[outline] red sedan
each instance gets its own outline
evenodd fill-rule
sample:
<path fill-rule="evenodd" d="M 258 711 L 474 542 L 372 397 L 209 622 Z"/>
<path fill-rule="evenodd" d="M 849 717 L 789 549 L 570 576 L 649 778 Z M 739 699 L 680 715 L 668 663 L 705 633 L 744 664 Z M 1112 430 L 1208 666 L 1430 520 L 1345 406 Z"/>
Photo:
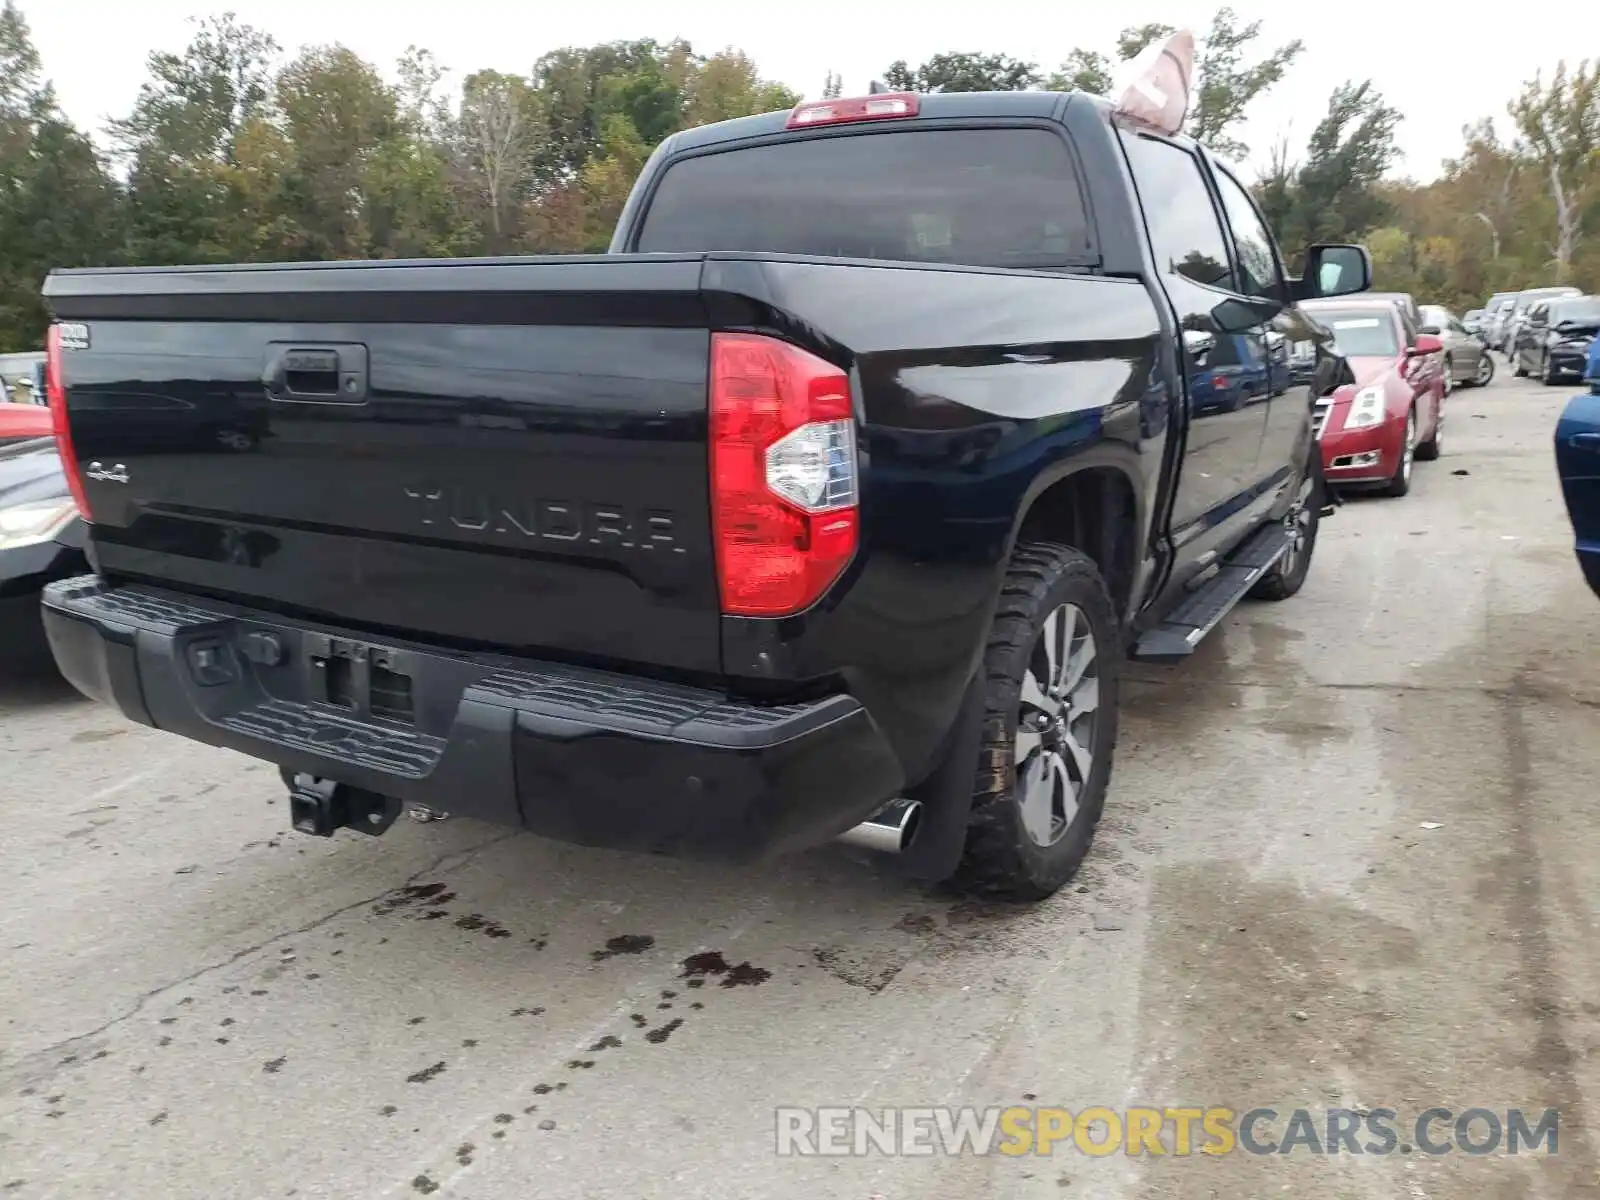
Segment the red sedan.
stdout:
<path fill-rule="evenodd" d="M 1378 487 L 1389 496 L 1403 496 L 1409 491 L 1414 460 L 1432 461 L 1440 455 L 1445 388 L 1439 366 L 1444 346 L 1438 337 L 1414 332 L 1396 305 L 1353 297 L 1349 300 L 1308 302 L 1303 307 L 1331 331 L 1356 380 L 1317 402 L 1317 425 L 1327 480 L 1334 486 Z"/>
<path fill-rule="evenodd" d="M 42 405 L 10 402 L 0 402 L 0 443 L 26 439 L 52 436 L 52 425 L 50 409 Z"/>

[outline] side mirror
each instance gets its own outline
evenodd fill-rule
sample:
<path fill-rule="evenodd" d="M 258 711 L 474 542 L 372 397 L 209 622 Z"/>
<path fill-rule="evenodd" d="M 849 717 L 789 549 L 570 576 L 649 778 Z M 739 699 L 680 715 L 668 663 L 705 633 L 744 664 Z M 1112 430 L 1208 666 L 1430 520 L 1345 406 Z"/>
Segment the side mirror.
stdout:
<path fill-rule="evenodd" d="M 1427 335 L 1432 335 L 1437 336 L 1441 334 L 1441 329 L 1435 325 L 1425 325 L 1420 327 L 1419 333 Z"/>
<path fill-rule="evenodd" d="M 1370 289 L 1373 275 L 1370 254 L 1364 246 L 1353 244 L 1314 244 L 1307 249 L 1305 272 L 1293 287 L 1297 299 L 1327 298 L 1355 294 Z"/>
<path fill-rule="evenodd" d="M 1283 306 L 1278 301 L 1259 298 L 1230 298 L 1218 302 L 1211 311 L 1211 317 L 1223 332 L 1231 334 L 1245 333 L 1270 320 L 1282 310 Z"/>
<path fill-rule="evenodd" d="M 1414 345 L 1408 351 L 1408 355 L 1417 357 L 1440 353 L 1444 350 L 1444 345 L 1441 339 L 1433 334 L 1427 333 L 1420 333 Z"/>

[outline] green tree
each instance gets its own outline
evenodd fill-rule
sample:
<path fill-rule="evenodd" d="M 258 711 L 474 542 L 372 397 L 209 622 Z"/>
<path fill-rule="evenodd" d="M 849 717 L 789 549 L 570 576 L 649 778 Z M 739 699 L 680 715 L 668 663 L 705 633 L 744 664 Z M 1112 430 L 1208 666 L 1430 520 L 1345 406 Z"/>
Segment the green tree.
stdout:
<path fill-rule="evenodd" d="M 608 117 L 602 140 L 602 151 L 585 165 L 581 176 L 585 200 L 584 242 L 582 249 L 598 253 L 606 249 L 628 195 L 651 149 L 626 116 L 615 112 Z"/>
<path fill-rule="evenodd" d="M 525 78 L 483 70 L 468 77 L 463 86 L 460 110 L 456 123 L 459 169 L 467 186 L 467 197 L 491 252 L 502 252 L 514 241 L 523 202 L 530 193 L 534 165 L 549 131 L 542 97 Z"/>
<path fill-rule="evenodd" d="M 800 96 L 783 85 L 762 79 L 753 61 L 744 52 L 724 50 L 701 61 L 687 79 L 683 127 L 687 128 L 748 115 L 791 108 L 799 102 Z"/>
<path fill-rule="evenodd" d="M 1113 86 L 1112 77 L 1113 65 L 1107 56 L 1097 51 L 1079 48 L 1072 51 L 1060 69 L 1049 77 L 1046 86 L 1053 91 L 1079 90 L 1097 95 L 1107 95 Z"/>
<path fill-rule="evenodd" d="M 1041 78 L 1037 65 L 1002 54 L 955 53 L 937 54 L 913 70 L 903 59 L 892 63 L 884 74 L 885 83 L 893 90 L 925 92 L 960 92 L 1025 90 L 1037 86 Z"/>
<path fill-rule="evenodd" d="M 153 52 L 146 61 L 150 77 L 142 86 L 132 113 L 111 123 L 109 133 L 128 170 L 128 253 L 134 262 L 231 261 L 244 253 L 231 176 L 235 164 L 234 147 L 241 128 L 266 113 L 271 99 L 271 69 L 278 50 L 272 37 L 227 15 L 196 22 L 196 33 L 182 53 Z"/>
<path fill-rule="evenodd" d="M 0 349 L 36 348 L 42 344 L 47 315 L 39 291 L 44 276 L 51 268 L 102 264 L 114 259 L 120 236 L 120 192 L 91 142 L 61 115 L 22 13 L 8 0 L 0 9 Z"/>
<path fill-rule="evenodd" d="M 543 250 L 605 249 L 627 195 L 648 156 L 665 137 L 689 126 L 792 107 L 800 98 L 793 90 L 762 78 L 749 56 L 731 49 L 701 58 L 684 41 L 661 45 L 648 41 L 559 50 L 541 59 L 533 78 L 546 112 L 547 141 L 533 163 L 531 193 L 543 214 L 526 213 L 527 247 Z"/>
<path fill-rule="evenodd" d="M 1349 240 L 1385 222 L 1392 208 L 1379 189 L 1381 180 L 1398 155 L 1393 136 L 1401 115 L 1385 102 L 1369 81 L 1343 84 L 1330 96 L 1327 111 L 1311 133 L 1303 163 L 1292 163 L 1282 142 L 1275 150 L 1272 163 L 1257 189 L 1258 202 L 1281 245 L 1294 248 L 1316 241 Z"/>
<path fill-rule="evenodd" d="M 373 237 L 371 185 L 385 178 L 384 172 L 372 173 L 376 157 L 387 141 L 404 135 L 395 93 L 372 66 L 344 46 L 309 47 L 279 72 L 276 85 L 277 104 L 287 139 L 288 154 L 280 201 L 287 209 L 299 241 L 296 257 L 327 259 L 364 257 L 378 249 Z"/>
<path fill-rule="evenodd" d="M 1547 87 L 1538 74 L 1507 107 L 1524 145 L 1526 155 L 1547 180 L 1552 211 L 1553 236 L 1547 244 L 1558 282 L 1569 282 L 1588 211 L 1600 197 L 1600 59 L 1581 63 L 1570 72 L 1564 60 L 1555 70 Z"/>
<path fill-rule="evenodd" d="M 663 48 L 649 38 L 630 42 L 621 41 L 588 47 L 565 47 L 542 56 L 535 65 L 531 80 L 544 99 L 547 130 L 535 162 L 535 175 L 542 188 L 575 181 L 587 161 L 600 152 L 606 116 L 619 112 L 628 117 L 642 137 L 651 137 L 659 128 L 661 137 L 675 129 L 681 113 L 681 93 L 674 97 L 670 84 L 687 67 L 688 47 L 679 42 Z"/>

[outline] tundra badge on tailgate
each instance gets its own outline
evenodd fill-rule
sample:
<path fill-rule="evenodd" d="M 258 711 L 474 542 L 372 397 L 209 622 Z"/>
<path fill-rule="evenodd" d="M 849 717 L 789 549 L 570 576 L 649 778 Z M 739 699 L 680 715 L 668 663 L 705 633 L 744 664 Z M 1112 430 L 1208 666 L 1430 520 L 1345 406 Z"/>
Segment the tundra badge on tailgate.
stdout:
<path fill-rule="evenodd" d="M 61 350 L 88 350 L 90 346 L 90 333 L 89 326 L 84 323 L 63 322 L 57 324 Z"/>
<path fill-rule="evenodd" d="M 645 552 L 658 551 L 673 559 L 686 554 L 686 548 L 678 542 L 674 515 L 665 509 L 636 510 L 628 506 L 567 499 L 538 499 L 497 495 L 477 489 L 431 483 L 403 487 L 404 496 L 417 503 L 413 511 L 421 526 L 448 525 L 467 533 L 508 534 L 566 544 L 586 543 L 593 546 Z"/>

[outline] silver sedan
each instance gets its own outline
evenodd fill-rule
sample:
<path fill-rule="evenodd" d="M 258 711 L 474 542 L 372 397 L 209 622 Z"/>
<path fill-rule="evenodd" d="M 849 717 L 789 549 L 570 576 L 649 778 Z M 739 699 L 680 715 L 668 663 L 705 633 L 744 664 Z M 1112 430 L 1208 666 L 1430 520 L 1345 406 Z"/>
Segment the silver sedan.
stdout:
<path fill-rule="evenodd" d="M 1420 310 L 1422 321 L 1420 332 L 1437 335 L 1444 343 L 1447 368 L 1446 378 L 1449 386 L 1461 385 L 1484 386 L 1492 380 L 1495 368 L 1494 360 L 1483 343 L 1471 334 L 1455 314 L 1439 305 L 1421 305 Z"/>

